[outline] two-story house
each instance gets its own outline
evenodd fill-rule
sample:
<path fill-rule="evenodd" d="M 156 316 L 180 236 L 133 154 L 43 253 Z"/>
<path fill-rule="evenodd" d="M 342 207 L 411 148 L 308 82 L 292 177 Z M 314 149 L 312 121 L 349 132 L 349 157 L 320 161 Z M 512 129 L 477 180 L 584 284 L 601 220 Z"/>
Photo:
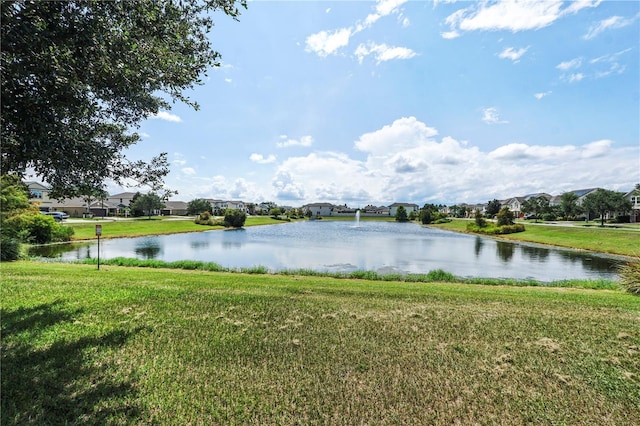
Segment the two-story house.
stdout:
<path fill-rule="evenodd" d="M 395 217 L 396 214 L 399 207 L 402 206 L 406 211 L 407 215 L 408 215 L 412 212 L 418 213 L 419 209 L 420 209 L 418 205 L 417 204 L 409 203 L 394 203 L 387 207 L 389 207 L 389 215 L 393 217 Z"/>
<path fill-rule="evenodd" d="M 635 186 L 637 187 L 625 194 L 625 198 L 631 202 L 630 223 L 636 223 L 640 222 L 640 186 Z"/>
<path fill-rule="evenodd" d="M 315 217 L 318 216 L 331 216 L 336 206 L 330 203 L 312 203 L 301 206 L 305 212 L 310 212 L 311 216 Z"/>

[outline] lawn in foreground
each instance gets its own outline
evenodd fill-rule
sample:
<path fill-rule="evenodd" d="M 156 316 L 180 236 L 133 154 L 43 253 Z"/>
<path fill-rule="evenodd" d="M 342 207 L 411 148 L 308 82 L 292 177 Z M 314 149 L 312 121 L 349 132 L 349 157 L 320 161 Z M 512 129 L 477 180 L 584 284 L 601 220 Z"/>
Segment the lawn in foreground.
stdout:
<path fill-rule="evenodd" d="M 571 289 L 524 288 L 450 284 L 419 284 L 272 275 L 252 275 L 111 267 L 96 270 L 93 266 L 19 262 L 2 264 L 2 372 L 1 424 L 79 423 L 264 424 L 450 424 L 493 423 L 640 424 L 640 298 L 620 292 Z"/>

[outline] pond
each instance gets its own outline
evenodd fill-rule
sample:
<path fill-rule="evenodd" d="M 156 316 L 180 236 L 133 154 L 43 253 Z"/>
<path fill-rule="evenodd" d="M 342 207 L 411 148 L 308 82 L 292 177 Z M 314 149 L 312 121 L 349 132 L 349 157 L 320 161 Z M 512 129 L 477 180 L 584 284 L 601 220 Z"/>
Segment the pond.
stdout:
<path fill-rule="evenodd" d="M 489 238 L 451 232 L 409 223 L 382 222 L 324 221 L 319 220 L 253 227 L 237 230 L 217 230 L 185 234 L 100 240 L 100 259 L 127 257 L 168 261 L 189 260 L 212 262 L 231 268 L 265 267 L 272 271 L 300 269 L 334 272 L 349 272 L 357 270 L 371 270 L 382 274 L 393 273 L 427 273 L 432 270 L 441 269 L 461 277 L 512 278 L 546 281 L 569 279 L 616 279 L 616 259 L 591 253 L 500 241 Z M 97 257 L 97 241 L 31 248 L 30 255 L 60 258 L 64 260 L 77 260 Z M 108 236 L 108 225 L 104 224 L 104 234 Z"/>

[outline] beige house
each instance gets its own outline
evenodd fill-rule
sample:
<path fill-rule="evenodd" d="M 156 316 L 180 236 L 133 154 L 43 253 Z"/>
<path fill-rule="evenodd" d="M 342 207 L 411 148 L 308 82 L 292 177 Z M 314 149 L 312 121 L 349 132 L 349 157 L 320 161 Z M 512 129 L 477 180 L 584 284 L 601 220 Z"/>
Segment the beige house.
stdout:
<path fill-rule="evenodd" d="M 393 217 L 395 217 L 396 214 L 399 207 L 402 206 L 406 211 L 407 215 L 408 215 L 412 212 L 418 212 L 420 208 L 417 204 L 409 203 L 394 203 L 387 207 L 389 207 L 389 215 Z"/>
<path fill-rule="evenodd" d="M 315 217 L 318 216 L 331 216 L 333 213 L 336 206 L 330 203 L 312 203 L 301 206 L 305 212 L 310 212 L 311 216 Z"/>
<path fill-rule="evenodd" d="M 640 187 L 637 187 L 625 194 L 625 198 L 631 202 L 630 223 L 636 223 L 640 222 Z"/>
<path fill-rule="evenodd" d="M 47 185 L 39 182 L 31 181 L 27 181 L 26 183 L 30 196 L 30 201 L 33 203 L 38 204 L 40 210 L 49 212 L 58 211 L 64 212 L 73 217 L 81 217 L 87 210 L 87 206 L 86 201 L 78 197 L 68 199 L 58 200 L 50 197 L 51 188 Z"/>
<path fill-rule="evenodd" d="M 188 203 L 181 201 L 165 201 L 165 208 L 161 210 L 161 215 L 165 216 L 172 215 L 179 216 L 183 216 L 187 215 L 187 211 Z"/>

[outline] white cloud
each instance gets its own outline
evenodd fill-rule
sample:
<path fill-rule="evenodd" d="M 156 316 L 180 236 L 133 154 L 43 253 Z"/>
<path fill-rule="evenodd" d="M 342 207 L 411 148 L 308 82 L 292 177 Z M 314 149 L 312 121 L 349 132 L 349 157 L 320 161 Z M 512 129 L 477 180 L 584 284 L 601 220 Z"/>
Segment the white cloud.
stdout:
<path fill-rule="evenodd" d="M 599 57 L 593 59 L 589 61 L 590 64 L 594 64 L 604 62 L 609 63 L 613 63 L 618 62 L 621 56 L 633 50 L 632 48 L 628 48 L 621 51 L 610 54 L 603 55 Z"/>
<path fill-rule="evenodd" d="M 364 22 L 356 22 L 353 27 L 346 27 L 330 31 L 325 30 L 312 34 L 306 38 L 306 45 L 305 50 L 316 54 L 321 57 L 325 57 L 337 54 L 341 48 L 348 46 L 352 36 L 373 26 L 382 17 L 395 13 L 400 13 L 400 6 L 409 0 L 377 0 L 375 8 L 375 12 L 371 13 L 365 18 Z M 409 25 L 408 18 L 399 17 L 399 22 L 405 27 Z M 395 55 L 406 55 L 406 51 L 401 53 L 396 52 Z M 398 49 L 406 49 L 404 48 L 395 48 Z"/>
<path fill-rule="evenodd" d="M 601 157 L 607 154 L 611 150 L 612 140 L 599 140 L 579 147 L 571 145 L 557 146 L 549 146 L 518 144 L 509 144 L 496 149 L 488 154 L 489 158 L 502 161 L 530 160 L 534 161 L 565 160 L 572 158 L 580 158 L 585 159 Z"/>
<path fill-rule="evenodd" d="M 454 30 L 450 31 L 441 33 L 441 37 L 445 39 L 453 39 L 459 37 L 461 34 L 458 32 Z"/>
<path fill-rule="evenodd" d="M 149 117 L 155 119 L 159 119 L 171 122 L 182 122 L 182 119 L 178 116 L 165 111 L 160 111 L 156 114 Z"/>
<path fill-rule="evenodd" d="M 339 49 L 348 45 L 352 32 L 352 28 L 342 28 L 330 33 L 326 31 L 321 31 L 307 37 L 306 42 L 306 51 L 315 53 L 319 56 L 324 57 L 334 54 L 336 54 Z"/>
<path fill-rule="evenodd" d="M 413 202 L 421 205 L 426 202 L 452 204 L 461 202 L 476 203 L 542 191 L 556 195 L 568 190 L 590 187 L 599 187 L 628 190 L 637 182 L 640 147 L 616 148 L 613 140 L 607 139 L 560 145 L 531 145 L 523 143 L 510 143 L 487 152 L 469 142 L 459 141 L 450 136 L 439 137 L 437 130 L 414 117 L 402 117 L 363 134 L 354 140 L 354 148 L 365 158 L 355 159 L 343 152 L 314 152 L 307 155 L 287 158 L 278 165 L 273 175 L 261 174 L 253 180 L 246 178 L 234 179 L 223 176 L 202 177 L 180 173 L 170 173 L 167 185 L 180 191 L 178 198 L 186 201 L 198 198 L 240 199 L 249 202 L 273 201 L 296 206 L 311 202 L 331 202 L 353 206 L 370 204 L 385 205 L 398 201 Z M 611 164 L 615 164 L 615 173 L 611 173 Z M 286 141 L 289 137 L 282 135 L 280 139 Z"/>
<path fill-rule="evenodd" d="M 582 64 L 582 58 L 576 58 L 569 61 L 562 62 L 556 66 L 556 68 L 565 71 L 567 70 L 579 68 Z"/>
<path fill-rule="evenodd" d="M 505 59 L 509 59 L 513 61 L 514 62 L 519 62 L 519 59 L 526 53 L 529 48 L 530 47 L 522 48 L 516 50 L 512 47 L 508 47 L 503 50 L 499 55 L 500 58 Z"/>
<path fill-rule="evenodd" d="M 637 176 L 637 164 L 629 149 L 613 149 L 612 140 L 601 140 L 582 145 L 544 146 L 521 144 L 509 144 L 487 153 L 449 137 L 436 140 L 437 131 L 413 117 L 399 119 L 377 130 L 363 134 L 355 143 L 355 147 L 367 155 L 366 161 L 357 161 L 344 154 L 333 152 L 313 153 L 306 156 L 289 158 L 281 164 L 272 184 L 277 194 L 288 200 L 299 200 L 299 203 L 325 201 L 355 205 L 367 203 L 379 204 L 397 201 L 409 201 L 421 204 L 430 200 L 447 203 L 470 202 L 481 202 L 494 198 L 504 198 L 538 191 L 542 187 L 545 191 L 554 194 L 567 190 L 591 186 L 608 186 L 612 181 L 609 164 L 616 164 L 621 172 Z"/>
<path fill-rule="evenodd" d="M 276 161 L 276 159 L 275 155 L 269 155 L 268 157 L 264 157 L 262 154 L 252 153 L 250 156 L 250 160 L 253 162 L 260 164 L 267 164 L 272 163 Z"/>
<path fill-rule="evenodd" d="M 295 146 L 310 147 L 313 143 L 313 137 L 309 135 L 305 135 L 307 136 L 303 136 L 299 139 L 291 139 L 286 137 L 281 136 L 282 142 L 279 142 L 275 145 L 279 148 L 283 148 Z"/>
<path fill-rule="evenodd" d="M 553 91 L 549 91 L 545 92 L 541 92 L 534 94 L 534 97 L 539 100 L 540 100 L 545 97 L 550 95 L 552 92 Z"/>
<path fill-rule="evenodd" d="M 377 0 L 375 11 L 375 13 L 369 14 L 365 20 L 365 25 L 368 27 L 374 24 L 378 20 L 382 17 L 398 12 L 401 5 L 407 2 L 407 0 Z"/>
<path fill-rule="evenodd" d="M 182 168 L 181 171 L 184 174 L 190 176 L 192 176 L 196 174 L 196 170 L 194 168 L 188 167 L 184 167 L 186 168 Z"/>
<path fill-rule="evenodd" d="M 617 29 L 625 27 L 631 25 L 640 17 L 640 13 L 631 18 L 626 18 L 619 16 L 613 16 L 609 18 L 603 20 L 591 26 L 588 31 L 583 37 L 586 41 L 596 37 L 603 32 L 610 29 Z"/>
<path fill-rule="evenodd" d="M 483 108 L 483 114 L 482 121 L 488 124 L 505 124 L 509 122 L 505 120 L 501 120 L 497 108 L 493 107 Z"/>
<path fill-rule="evenodd" d="M 569 83 L 579 82 L 585 78 L 585 75 L 582 73 L 575 73 L 570 75 L 569 75 L 567 79 L 568 79 Z"/>
<path fill-rule="evenodd" d="M 443 33 L 443 37 L 447 34 L 449 38 L 460 31 L 471 31 L 482 30 L 489 31 L 506 30 L 514 32 L 529 30 L 537 30 L 549 26 L 563 16 L 576 13 L 585 7 L 596 7 L 601 1 L 580 1 L 565 3 L 559 0 L 512 0 L 508 1 L 490 2 L 485 1 L 472 4 L 451 14 L 445 21 L 451 28 L 451 32 Z"/>
<path fill-rule="evenodd" d="M 413 148 L 417 144 L 424 143 L 439 133 L 433 128 L 428 127 L 414 117 L 396 119 L 391 125 L 386 125 L 376 131 L 363 134 L 355 144 L 355 148 L 361 151 L 370 153 L 374 156 L 383 155 L 386 153 L 396 151 L 400 149 Z"/>
<path fill-rule="evenodd" d="M 392 47 L 385 44 L 377 44 L 370 42 L 367 44 L 360 44 L 354 53 L 361 64 L 366 56 L 373 54 L 378 64 L 385 61 L 400 59 L 410 59 L 418 54 L 409 48 L 401 47 Z"/>
<path fill-rule="evenodd" d="M 230 78 L 226 78 L 223 80 L 227 83 L 232 83 L 232 79 Z"/>
<path fill-rule="evenodd" d="M 279 169 L 271 184 L 276 192 L 277 199 L 288 200 L 303 200 L 305 196 L 304 186 L 294 181 L 294 179 L 286 169 Z"/>

